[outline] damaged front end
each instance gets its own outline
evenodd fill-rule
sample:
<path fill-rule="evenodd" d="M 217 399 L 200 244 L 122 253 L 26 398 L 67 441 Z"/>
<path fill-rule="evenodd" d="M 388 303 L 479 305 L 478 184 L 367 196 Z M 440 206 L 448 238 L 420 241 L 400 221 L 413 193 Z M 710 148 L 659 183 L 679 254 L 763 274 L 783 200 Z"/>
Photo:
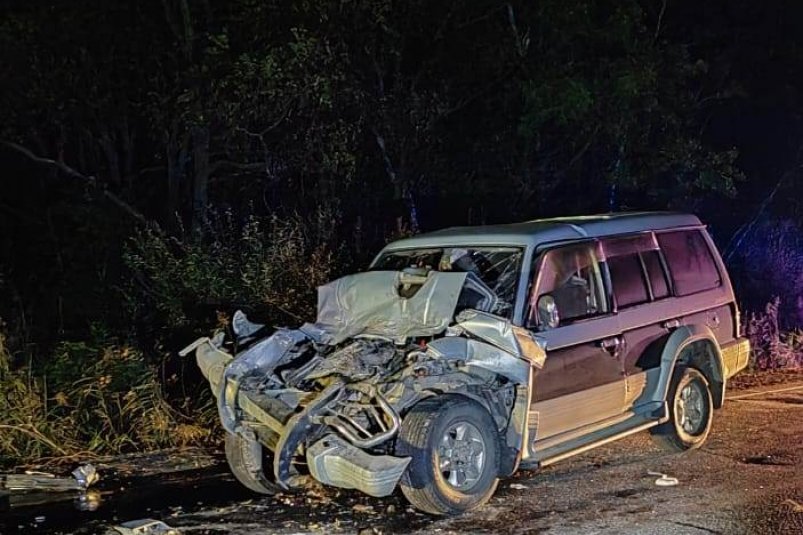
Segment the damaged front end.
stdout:
<path fill-rule="evenodd" d="M 317 321 L 292 330 L 282 329 L 265 338 L 263 326 L 249 322 L 240 311 L 233 319 L 236 340 L 227 345 L 222 332 L 213 338 L 201 338 L 183 350 L 182 355 L 195 350 L 197 362 L 217 398 L 221 423 L 239 449 L 234 474 L 265 490 L 302 487 L 310 477 L 326 485 L 357 489 L 374 497 L 391 494 L 410 463 L 410 457 L 396 455 L 396 441 L 406 413 L 423 399 L 446 395 L 464 396 L 481 404 L 491 416 L 504 446 L 499 476 L 512 473 L 526 450 L 527 412 L 534 368 L 543 366 L 544 352 L 528 331 L 514 327 L 508 321 L 487 312 L 494 303 L 494 294 L 469 273 L 378 271 L 344 277 L 319 288 Z"/>

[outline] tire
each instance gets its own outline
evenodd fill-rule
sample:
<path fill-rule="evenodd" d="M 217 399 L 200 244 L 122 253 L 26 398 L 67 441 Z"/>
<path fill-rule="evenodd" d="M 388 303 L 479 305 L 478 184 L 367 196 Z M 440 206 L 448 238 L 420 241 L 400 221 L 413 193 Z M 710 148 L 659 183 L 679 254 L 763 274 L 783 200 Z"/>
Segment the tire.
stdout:
<path fill-rule="evenodd" d="M 248 468 L 255 463 L 251 460 L 251 453 L 248 442 L 238 435 L 234 435 L 230 433 L 226 433 L 225 442 L 225 453 L 231 472 L 240 483 L 251 491 L 261 494 L 275 494 L 276 490 L 264 477 L 260 478 Z"/>
<path fill-rule="evenodd" d="M 668 451 L 678 452 L 699 448 L 706 440 L 710 432 L 713 419 L 713 400 L 708 381 L 699 370 L 689 367 L 677 367 L 673 375 L 667 397 L 670 413 L 670 418 L 667 422 L 651 429 L 652 436 L 657 445 Z"/>
<path fill-rule="evenodd" d="M 409 502 L 418 509 L 431 514 L 442 515 L 460 514 L 485 504 L 495 492 L 498 482 L 500 455 L 499 435 L 494 422 L 489 413 L 478 403 L 462 397 L 427 398 L 416 405 L 404 418 L 396 447 L 396 454 L 413 458 L 400 481 L 401 490 Z"/>

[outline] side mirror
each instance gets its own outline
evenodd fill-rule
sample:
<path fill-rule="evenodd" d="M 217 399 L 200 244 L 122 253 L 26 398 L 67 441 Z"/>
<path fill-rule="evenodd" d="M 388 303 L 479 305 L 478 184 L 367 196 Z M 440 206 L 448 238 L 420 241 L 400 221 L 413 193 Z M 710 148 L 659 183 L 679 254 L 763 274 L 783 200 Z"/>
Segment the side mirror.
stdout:
<path fill-rule="evenodd" d="M 544 294 L 538 298 L 537 306 L 539 321 L 543 329 L 552 329 L 558 327 L 560 323 L 560 317 L 557 305 L 551 294 Z"/>

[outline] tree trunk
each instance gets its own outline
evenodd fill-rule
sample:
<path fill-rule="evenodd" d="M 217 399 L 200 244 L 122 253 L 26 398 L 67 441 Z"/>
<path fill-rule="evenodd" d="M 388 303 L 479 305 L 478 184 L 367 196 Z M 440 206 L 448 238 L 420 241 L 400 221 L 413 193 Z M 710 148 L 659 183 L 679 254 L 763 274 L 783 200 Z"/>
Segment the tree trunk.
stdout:
<path fill-rule="evenodd" d="M 125 186 L 130 193 L 133 185 L 133 178 L 135 173 L 134 168 L 135 148 L 134 150 L 135 140 L 135 133 L 131 131 L 127 116 L 125 116 L 121 127 L 121 139 L 124 161 L 122 170 L 125 181 Z"/>
<path fill-rule="evenodd" d="M 101 130 L 99 142 L 106 158 L 109 181 L 113 186 L 118 187 L 121 182 L 121 174 L 119 156 L 116 145 L 116 137 L 107 127 L 103 126 Z"/>
<path fill-rule="evenodd" d="M 187 153 L 189 138 L 188 134 L 179 135 L 177 125 L 168 135 L 167 149 L 168 195 L 167 205 L 165 207 L 165 222 L 168 228 L 175 229 L 180 217 L 180 200 L 181 188 L 185 173 Z"/>
<path fill-rule="evenodd" d="M 208 126 L 193 127 L 192 134 L 194 175 L 193 184 L 193 203 L 192 226 L 194 229 L 205 220 L 208 201 L 208 185 L 210 172 L 209 157 L 209 148 L 210 138 Z"/>

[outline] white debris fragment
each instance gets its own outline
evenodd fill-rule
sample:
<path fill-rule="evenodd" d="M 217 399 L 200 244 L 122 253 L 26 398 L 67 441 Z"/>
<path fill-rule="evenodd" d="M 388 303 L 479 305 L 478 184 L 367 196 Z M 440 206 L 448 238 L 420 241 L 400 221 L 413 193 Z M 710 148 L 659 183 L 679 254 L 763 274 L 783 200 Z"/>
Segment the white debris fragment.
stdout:
<path fill-rule="evenodd" d="M 180 531 L 173 528 L 161 521 L 150 519 L 141 519 L 127 522 L 112 528 L 115 532 L 121 535 L 180 535 Z"/>
<path fill-rule="evenodd" d="M 510 483 L 509 488 L 516 490 L 525 490 L 529 488 L 525 485 L 517 483 Z"/>
<path fill-rule="evenodd" d="M 91 485 L 98 481 L 99 475 L 95 467 L 89 463 L 81 466 L 72 472 L 73 478 L 57 477 L 51 473 L 35 471 L 27 471 L 23 474 L 0 474 L 0 487 L 10 491 L 59 492 L 68 491 L 85 490 Z"/>
<path fill-rule="evenodd" d="M 669 476 L 663 473 L 659 472 L 648 471 L 647 474 L 653 476 L 659 476 L 655 481 L 655 485 L 664 487 L 675 486 L 679 484 L 679 480 L 677 478 Z"/>

